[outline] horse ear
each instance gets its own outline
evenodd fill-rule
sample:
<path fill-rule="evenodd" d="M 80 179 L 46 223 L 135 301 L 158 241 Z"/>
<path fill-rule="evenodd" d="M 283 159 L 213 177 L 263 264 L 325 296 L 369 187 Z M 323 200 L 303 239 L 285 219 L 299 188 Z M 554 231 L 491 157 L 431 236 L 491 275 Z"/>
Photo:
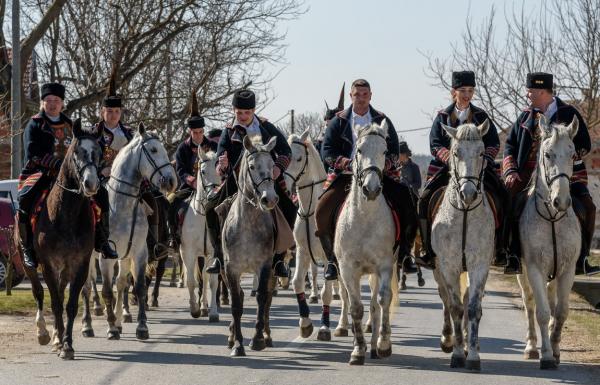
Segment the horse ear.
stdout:
<path fill-rule="evenodd" d="M 246 150 L 246 151 L 251 152 L 254 150 L 254 146 L 252 142 L 252 141 L 248 135 L 246 135 L 243 140 L 243 145 Z"/>
<path fill-rule="evenodd" d="M 387 134 L 388 128 L 387 120 L 388 119 L 384 118 L 381 123 L 380 127 L 385 134 Z"/>
<path fill-rule="evenodd" d="M 138 126 L 138 132 L 140 135 L 144 135 L 146 132 L 145 126 L 144 126 L 143 122 L 140 122 Z"/>
<path fill-rule="evenodd" d="M 301 134 L 300 139 L 303 142 L 305 142 L 309 136 L 310 132 L 310 127 L 309 127 Z"/>
<path fill-rule="evenodd" d="M 80 137 L 84 134 L 81 127 L 81 118 L 79 118 L 73 123 L 73 127 L 72 130 L 75 137 L 75 138 L 79 138 Z"/>
<path fill-rule="evenodd" d="M 205 161 L 208 160 L 208 159 L 204 150 L 199 146 L 198 147 L 198 157 L 201 161 Z"/>
<path fill-rule="evenodd" d="M 554 131 L 552 126 L 550 125 L 548 120 L 545 115 L 541 114 L 539 114 L 539 122 L 538 126 L 541 131 L 542 137 L 547 138 L 552 136 Z"/>
<path fill-rule="evenodd" d="M 489 129 L 490 125 L 489 119 L 486 119 L 479 127 L 478 125 L 478 130 L 480 134 L 481 137 L 485 136 L 487 133 Z"/>
<path fill-rule="evenodd" d="M 579 118 L 575 114 L 571 123 L 567 128 L 568 128 L 569 137 L 570 137 L 572 141 L 578 132 L 579 126 Z"/>
<path fill-rule="evenodd" d="M 265 150 L 269 152 L 270 152 L 274 149 L 276 145 L 277 137 L 273 136 L 265 146 Z"/>
<path fill-rule="evenodd" d="M 442 123 L 441 124 L 441 125 L 445 132 L 449 135 L 454 139 L 456 138 L 457 132 L 458 131 L 457 129 L 446 125 Z"/>

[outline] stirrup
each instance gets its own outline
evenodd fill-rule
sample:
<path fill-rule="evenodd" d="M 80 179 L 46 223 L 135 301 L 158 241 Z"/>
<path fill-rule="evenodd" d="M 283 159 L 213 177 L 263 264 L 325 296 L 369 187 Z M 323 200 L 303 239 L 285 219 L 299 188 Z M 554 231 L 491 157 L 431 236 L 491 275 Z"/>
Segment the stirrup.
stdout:
<path fill-rule="evenodd" d="M 325 280 L 337 280 L 338 278 L 338 274 L 339 272 L 337 264 L 334 262 L 328 261 L 328 263 L 326 267 L 325 274 L 324 273 Z M 330 266 L 333 266 L 333 268 L 335 272 L 331 274 L 328 274 L 328 273 Z"/>
<path fill-rule="evenodd" d="M 588 257 L 584 257 L 583 263 L 581 267 L 577 266 L 576 271 L 576 275 L 581 275 L 592 276 L 597 274 L 600 273 L 600 267 L 590 265 L 588 261 Z"/>
<path fill-rule="evenodd" d="M 435 268 L 435 260 L 433 259 L 429 259 L 427 260 L 420 256 L 416 256 L 414 257 L 415 261 L 416 265 L 417 265 L 426 269 L 430 270 L 434 270 Z"/>
<path fill-rule="evenodd" d="M 521 263 L 520 259 L 515 255 L 514 254 L 510 254 L 508 255 L 507 256 L 507 263 L 505 266 L 504 270 L 504 274 L 507 275 L 522 274 L 522 270 Z M 511 261 L 516 261 L 516 267 L 511 265 Z"/>
<path fill-rule="evenodd" d="M 97 250 L 101 253 L 100 254 L 103 259 L 118 259 L 118 255 L 116 251 L 116 243 L 110 240 L 108 240 L 100 246 L 100 250 Z M 106 252 L 105 248 L 108 247 L 110 251 L 110 253 Z M 110 244 L 112 244 L 112 248 L 111 246 Z"/>
<path fill-rule="evenodd" d="M 206 272 L 210 274 L 219 274 L 221 271 L 223 267 L 222 266 L 220 259 L 216 257 L 213 257 L 213 261 L 211 265 L 212 266 L 207 267 Z"/>
<path fill-rule="evenodd" d="M 285 266 L 284 262 L 280 260 L 281 261 L 277 261 L 272 267 L 274 274 L 275 277 L 285 278 L 289 277 L 288 271 Z M 280 263 L 281 264 L 283 264 L 283 268 L 285 271 L 285 273 L 283 273 L 283 270 L 279 271 L 278 272 Z"/>

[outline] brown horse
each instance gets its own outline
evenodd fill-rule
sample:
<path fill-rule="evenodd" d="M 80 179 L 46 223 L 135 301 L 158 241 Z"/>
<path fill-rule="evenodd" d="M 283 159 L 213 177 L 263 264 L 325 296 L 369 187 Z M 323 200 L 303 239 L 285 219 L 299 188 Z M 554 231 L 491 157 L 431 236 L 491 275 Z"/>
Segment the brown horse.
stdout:
<path fill-rule="evenodd" d="M 37 217 L 37 223 L 33 231 L 34 247 L 38 260 L 42 268 L 43 276 L 50 294 L 52 311 L 54 316 L 53 351 L 59 351 L 59 356 L 64 359 L 73 359 L 72 336 L 73 324 L 78 311 L 78 299 L 83 285 L 88 275 L 89 264 L 94 244 L 94 232 L 95 218 L 90 199 L 97 191 L 99 184 L 97 170 L 101 151 L 97 141 L 100 133 L 82 130 L 80 119 L 74 123 L 73 132 L 74 138 L 68 150 L 56 180 L 49 192 L 46 200 Z M 36 269 L 27 269 L 27 274 L 32 283 L 32 291 L 38 307 L 36 319 L 38 343 L 46 345 L 50 340 L 43 315 L 43 302 L 44 292 Z M 63 318 L 64 292 L 69 283 L 69 297 L 66 308 L 67 316 L 66 334 Z"/>

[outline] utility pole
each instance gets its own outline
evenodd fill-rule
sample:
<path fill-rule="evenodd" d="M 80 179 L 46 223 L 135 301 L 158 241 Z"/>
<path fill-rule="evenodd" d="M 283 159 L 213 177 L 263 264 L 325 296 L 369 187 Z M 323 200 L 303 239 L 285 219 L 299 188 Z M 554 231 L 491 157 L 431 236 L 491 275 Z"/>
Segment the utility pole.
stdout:
<path fill-rule="evenodd" d="M 20 173 L 21 169 L 22 154 L 21 147 L 21 137 L 20 133 L 21 127 L 21 81 L 20 58 L 20 0 L 12 0 L 12 58 L 11 81 L 11 97 L 12 101 L 11 108 L 11 178 L 16 179 Z"/>
<path fill-rule="evenodd" d="M 291 123 L 290 128 L 291 134 L 293 134 L 295 129 L 294 113 L 294 109 L 292 109 L 291 111 L 290 109 Z"/>

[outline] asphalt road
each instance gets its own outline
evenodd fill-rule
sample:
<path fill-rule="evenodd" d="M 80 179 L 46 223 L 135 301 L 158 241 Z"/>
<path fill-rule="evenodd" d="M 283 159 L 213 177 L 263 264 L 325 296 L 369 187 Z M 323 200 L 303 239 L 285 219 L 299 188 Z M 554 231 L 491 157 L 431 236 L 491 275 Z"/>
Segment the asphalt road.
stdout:
<path fill-rule="evenodd" d="M 82 338 L 77 321 L 74 345 L 75 361 L 63 361 L 50 351 L 50 346 L 37 346 L 33 333 L 18 346 L 11 346 L 0 355 L 0 384 L 121 384 L 132 385 L 165 384 L 325 384 L 487 384 L 600 384 L 600 371 L 598 367 L 565 361 L 555 371 L 540 371 L 538 361 L 525 361 L 522 357 L 525 317 L 514 305 L 515 299 L 505 294 L 488 290 L 485 297 L 482 323 L 480 328 L 482 373 L 472 373 L 465 370 L 449 368 L 450 356 L 439 349 L 439 335 L 441 328 L 441 305 L 431 274 L 426 273 L 426 287 L 416 288 L 415 277 L 409 277 L 409 289 L 401 293 L 399 306 L 394 309 L 392 335 L 393 355 L 386 359 L 368 359 L 363 367 L 348 366 L 352 337 L 335 338 L 330 342 L 316 341 L 320 305 L 311 305 L 311 314 L 316 330 L 309 339 L 298 338 L 296 299 L 291 290 L 280 290 L 274 301 L 271 318 L 275 346 L 259 353 L 246 348 L 247 357 L 230 358 L 226 345 L 230 312 L 228 305 L 222 309 L 220 323 L 209 324 L 207 318 L 191 319 L 187 308 L 188 298 L 187 289 L 162 287 L 159 308 L 148 312 L 150 339 L 144 342 L 135 340 L 135 324 L 126 324 L 120 341 L 108 341 L 105 337 L 106 323 L 102 317 L 94 317 L 95 338 Z M 252 335 L 256 300 L 247 295 L 243 330 L 246 346 Z M 332 325 L 336 324 L 339 313 L 339 301 L 334 301 L 332 308 Z M 244 283 L 249 295 L 250 280 L 247 276 Z M 19 321 L 33 323 L 33 316 Z M 365 282 L 363 299 L 367 299 Z M 11 320 L 4 316 L 4 322 Z"/>

